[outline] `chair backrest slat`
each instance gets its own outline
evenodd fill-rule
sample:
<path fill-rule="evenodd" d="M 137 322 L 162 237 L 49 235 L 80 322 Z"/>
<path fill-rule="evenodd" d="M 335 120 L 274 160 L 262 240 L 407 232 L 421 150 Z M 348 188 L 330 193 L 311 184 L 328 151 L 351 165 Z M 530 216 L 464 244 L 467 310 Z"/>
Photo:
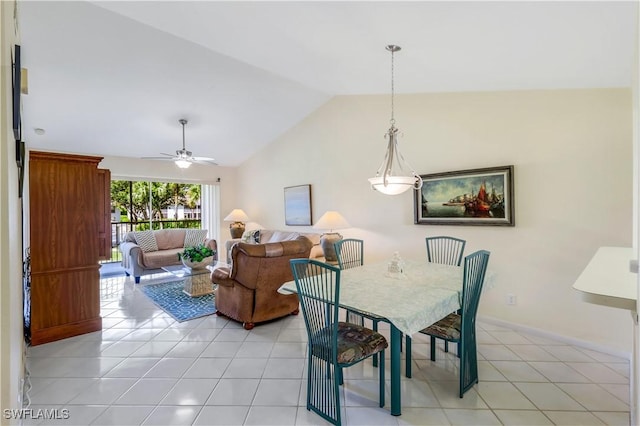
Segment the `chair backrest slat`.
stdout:
<path fill-rule="evenodd" d="M 460 397 L 478 381 L 477 353 L 476 340 L 476 329 L 475 325 L 477 312 L 485 276 L 490 253 L 485 250 L 480 250 L 466 257 L 464 263 L 464 272 L 462 297 L 461 318 L 460 363 L 459 392 Z"/>
<path fill-rule="evenodd" d="M 463 324 L 468 319 L 475 318 L 478 309 L 480 297 L 483 285 L 490 253 L 485 250 L 480 250 L 466 257 L 464 261 L 464 273 L 462 295 L 462 318 Z"/>
<path fill-rule="evenodd" d="M 460 266 L 462 261 L 466 241 L 461 239 L 445 236 L 437 236 L 433 237 L 426 237 L 425 240 L 426 241 L 427 257 L 428 262 L 451 265 Z"/>
<path fill-rule="evenodd" d="M 347 269 L 363 265 L 363 249 L 364 241 L 360 239 L 343 239 L 334 243 L 334 246 L 340 269 Z"/>

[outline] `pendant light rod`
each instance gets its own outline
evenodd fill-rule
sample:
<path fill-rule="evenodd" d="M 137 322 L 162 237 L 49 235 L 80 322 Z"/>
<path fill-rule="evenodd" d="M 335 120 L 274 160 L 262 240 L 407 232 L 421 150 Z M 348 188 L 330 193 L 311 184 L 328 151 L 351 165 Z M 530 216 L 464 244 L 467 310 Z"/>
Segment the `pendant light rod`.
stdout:
<path fill-rule="evenodd" d="M 179 122 L 182 126 L 182 140 L 183 144 L 182 147 L 183 151 L 186 150 L 185 139 L 185 126 L 188 122 L 188 120 L 183 118 L 179 119 Z"/>
<path fill-rule="evenodd" d="M 395 93 L 394 80 L 394 56 L 395 52 L 401 51 L 401 47 L 394 45 L 387 45 L 385 49 L 391 52 L 391 118 L 390 123 L 391 121 L 392 127 L 395 123 L 394 112 L 394 97 Z"/>

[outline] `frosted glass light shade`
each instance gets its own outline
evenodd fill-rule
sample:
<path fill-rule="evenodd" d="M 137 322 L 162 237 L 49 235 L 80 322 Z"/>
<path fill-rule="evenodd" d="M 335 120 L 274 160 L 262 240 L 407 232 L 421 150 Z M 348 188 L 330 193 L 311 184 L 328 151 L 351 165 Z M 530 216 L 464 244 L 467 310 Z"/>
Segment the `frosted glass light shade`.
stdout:
<path fill-rule="evenodd" d="M 321 229 L 333 231 L 333 230 L 338 229 L 349 228 L 350 226 L 346 220 L 341 214 L 336 211 L 326 211 L 321 217 L 312 227 L 316 229 Z"/>
<path fill-rule="evenodd" d="M 186 169 L 190 167 L 191 163 L 190 161 L 179 159 L 180 160 L 175 160 L 175 164 L 180 168 L 182 169 Z"/>
<path fill-rule="evenodd" d="M 383 175 L 368 179 L 374 189 L 386 195 L 395 195 L 400 194 L 410 189 L 415 189 L 417 182 L 416 176 L 388 176 L 386 180 L 386 186 L 385 184 Z"/>
<path fill-rule="evenodd" d="M 245 222 L 249 221 L 249 219 L 245 212 L 241 209 L 233 209 L 224 219 L 224 221 L 231 222 Z"/>

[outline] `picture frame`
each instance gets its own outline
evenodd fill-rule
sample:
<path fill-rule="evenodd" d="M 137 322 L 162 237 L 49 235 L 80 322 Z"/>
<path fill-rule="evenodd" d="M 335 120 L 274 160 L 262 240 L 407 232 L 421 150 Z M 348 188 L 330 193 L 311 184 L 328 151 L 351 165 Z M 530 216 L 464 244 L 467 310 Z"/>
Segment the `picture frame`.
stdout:
<path fill-rule="evenodd" d="M 311 185 L 307 184 L 308 185 L 299 185 L 284 188 L 285 218 L 285 225 L 292 226 L 308 226 L 312 225 L 311 193 Z"/>
<path fill-rule="evenodd" d="M 423 182 L 422 188 L 414 193 L 414 224 L 429 225 L 479 225 L 502 226 L 515 226 L 514 189 L 514 169 L 513 165 L 463 170 L 421 175 Z"/>

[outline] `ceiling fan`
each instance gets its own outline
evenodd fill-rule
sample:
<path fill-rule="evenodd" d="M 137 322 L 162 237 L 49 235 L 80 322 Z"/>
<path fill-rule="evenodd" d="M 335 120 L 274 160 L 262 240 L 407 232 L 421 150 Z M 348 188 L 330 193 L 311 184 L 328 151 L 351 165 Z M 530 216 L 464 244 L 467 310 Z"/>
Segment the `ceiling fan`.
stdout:
<path fill-rule="evenodd" d="M 143 157 L 143 159 L 163 160 L 174 161 L 179 168 L 187 169 L 193 163 L 211 165 L 218 165 L 213 158 L 203 157 L 197 157 L 193 156 L 191 151 L 187 150 L 185 146 L 185 126 L 188 122 L 187 119 L 182 118 L 178 120 L 182 127 L 182 149 L 176 150 L 175 155 L 163 153 L 159 153 L 166 157 Z"/>

